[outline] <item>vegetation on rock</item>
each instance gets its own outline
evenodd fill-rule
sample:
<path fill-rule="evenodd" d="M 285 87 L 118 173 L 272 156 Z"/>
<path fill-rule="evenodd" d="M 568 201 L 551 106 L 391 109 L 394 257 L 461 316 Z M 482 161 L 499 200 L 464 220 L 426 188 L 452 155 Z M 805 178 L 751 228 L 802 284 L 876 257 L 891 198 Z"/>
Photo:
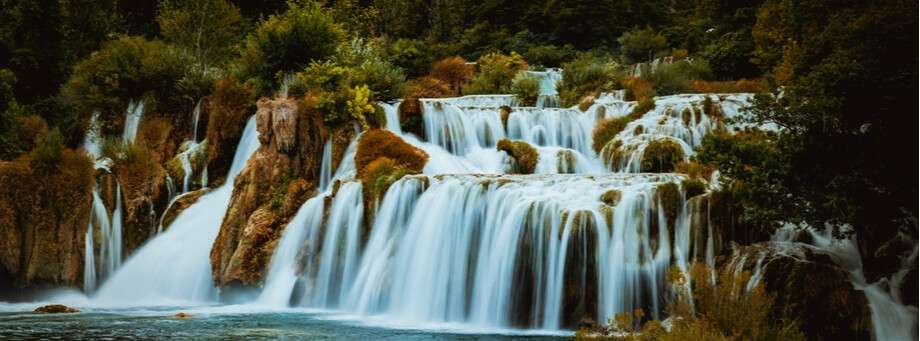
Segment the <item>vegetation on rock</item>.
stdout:
<path fill-rule="evenodd" d="M 507 139 L 503 139 L 498 141 L 496 149 L 505 152 L 511 157 L 520 165 L 520 170 L 513 170 L 513 172 L 518 172 L 522 174 L 533 174 L 539 159 L 539 155 L 536 149 L 524 141 L 512 141 Z"/>

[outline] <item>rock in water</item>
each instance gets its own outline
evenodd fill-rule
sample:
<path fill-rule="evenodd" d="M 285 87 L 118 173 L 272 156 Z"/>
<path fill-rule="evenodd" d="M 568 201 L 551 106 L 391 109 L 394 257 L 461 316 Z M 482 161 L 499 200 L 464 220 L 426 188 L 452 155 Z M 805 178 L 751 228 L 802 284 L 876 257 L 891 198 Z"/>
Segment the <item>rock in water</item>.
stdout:
<path fill-rule="evenodd" d="M 196 316 L 189 314 L 187 314 L 183 312 L 179 312 L 171 316 L 171 318 L 186 319 L 190 318 L 194 318 Z"/>
<path fill-rule="evenodd" d="M 56 304 L 54 305 L 48 305 L 37 308 L 32 312 L 36 313 L 77 313 L 82 311 L 64 305 Z"/>

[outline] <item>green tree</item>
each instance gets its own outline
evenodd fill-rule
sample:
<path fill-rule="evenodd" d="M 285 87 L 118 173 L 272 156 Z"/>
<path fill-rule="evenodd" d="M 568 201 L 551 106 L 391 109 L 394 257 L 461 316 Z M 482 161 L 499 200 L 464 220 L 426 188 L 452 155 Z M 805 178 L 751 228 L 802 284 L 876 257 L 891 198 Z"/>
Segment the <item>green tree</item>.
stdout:
<path fill-rule="evenodd" d="M 334 53 L 337 45 L 345 39 L 345 32 L 341 26 L 333 21 L 333 16 L 318 3 L 313 1 L 290 1 L 288 11 L 277 15 L 272 15 L 261 21 L 258 28 L 247 39 L 243 60 L 246 76 L 260 84 L 258 90 L 265 94 L 278 86 L 280 78 L 285 74 L 301 70 L 312 61 L 320 61 Z"/>
<path fill-rule="evenodd" d="M 228 56 L 237 37 L 238 23 L 241 17 L 237 7 L 223 0 L 165 0 L 160 2 L 158 14 L 156 20 L 160 26 L 161 33 L 167 41 L 173 42 L 191 54 L 201 66 L 207 65 L 224 60 Z"/>
<path fill-rule="evenodd" d="M 651 59 L 656 57 L 660 52 L 665 51 L 668 47 L 666 38 L 651 27 L 647 27 L 644 29 L 635 28 L 625 33 L 616 40 L 620 44 L 621 62 L 625 65 L 651 61 Z"/>
<path fill-rule="evenodd" d="M 868 278 L 892 272 L 900 264 L 894 249 L 881 247 L 901 231 L 916 235 L 917 202 L 916 130 L 909 124 L 904 124 L 905 117 L 915 115 L 918 71 L 917 55 L 902 52 L 905 46 L 917 46 L 917 2 L 908 0 L 858 1 L 836 1 L 772 0 L 764 3 L 757 15 L 758 20 L 753 31 L 756 47 L 755 56 L 778 91 L 771 95 L 758 96 L 751 111 L 751 120 L 758 123 L 774 123 L 781 127 L 780 134 L 771 144 L 779 157 L 754 162 L 734 178 L 748 179 L 741 184 L 751 193 L 744 202 L 746 216 L 764 221 L 785 221 L 832 229 L 838 237 L 851 231 L 856 233 Z M 720 170 L 729 166 L 720 161 Z"/>

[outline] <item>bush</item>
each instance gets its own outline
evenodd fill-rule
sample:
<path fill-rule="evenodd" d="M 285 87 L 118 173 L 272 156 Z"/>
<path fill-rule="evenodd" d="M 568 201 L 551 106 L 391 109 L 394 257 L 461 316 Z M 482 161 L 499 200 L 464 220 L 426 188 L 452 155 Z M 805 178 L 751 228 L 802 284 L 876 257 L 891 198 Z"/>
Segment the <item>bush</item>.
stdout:
<path fill-rule="evenodd" d="M 540 82 L 536 77 L 529 75 L 525 72 L 521 70 L 512 80 L 510 88 L 510 92 L 515 95 L 522 106 L 535 106 L 538 97 L 540 93 Z"/>
<path fill-rule="evenodd" d="M 355 156 L 355 162 L 358 178 L 364 178 L 368 171 L 367 167 L 370 163 L 379 158 L 384 157 L 392 159 L 399 168 L 410 169 L 418 171 L 422 170 L 427 162 L 429 156 L 426 152 L 407 143 L 401 138 L 390 131 L 378 129 L 372 129 L 363 133 L 359 139 Z"/>
<path fill-rule="evenodd" d="M 413 79 L 406 83 L 406 90 L 404 96 L 405 99 L 414 98 L 438 98 L 451 97 L 452 91 L 447 83 L 433 77 L 423 77 L 419 78 Z"/>
<path fill-rule="evenodd" d="M 654 84 L 654 88 L 657 95 L 662 96 L 693 92 L 694 89 L 691 80 L 698 79 L 706 79 L 711 78 L 711 72 L 707 62 L 702 60 L 695 61 L 691 63 L 687 60 L 681 60 L 668 63 L 660 63 L 654 71 L 646 77 Z"/>
<path fill-rule="evenodd" d="M 141 37 L 124 37 L 105 44 L 102 49 L 76 65 L 72 77 L 63 87 L 62 92 L 77 109 L 78 121 L 84 129 L 94 111 L 100 111 L 99 121 L 103 135 L 118 133 L 124 121 L 124 113 L 129 101 L 142 99 L 153 100 L 146 103 L 145 110 L 154 110 L 182 115 L 183 119 L 194 103 L 186 100 L 177 87 L 178 82 L 185 77 L 193 60 L 187 55 L 157 40 L 149 41 Z"/>
<path fill-rule="evenodd" d="M 650 97 L 647 97 L 642 100 L 638 102 L 636 106 L 631 110 L 628 116 L 632 118 L 632 119 L 636 119 L 640 118 L 650 111 L 655 109 L 656 105 L 654 98 Z"/>
<path fill-rule="evenodd" d="M 700 80 L 695 80 L 692 82 L 694 92 L 699 93 L 762 93 L 766 91 L 766 85 L 763 78 L 750 79 L 746 79 L 742 79 L 737 81 L 725 81 L 721 82 Z"/>
<path fill-rule="evenodd" d="M 621 82 L 620 68 L 618 64 L 611 59 L 597 56 L 591 53 L 580 54 L 578 58 L 571 62 L 566 64 L 562 72 L 562 78 L 558 85 L 560 96 L 561 105 L 564 107 L 569 107 L 579 102 L 581 98 L 590 93 L 598 93 L 615 89 L 619 87 Z"/>
<path fill-rule="evenodd" d="M 480 71 L 464 89 L 464 93 L 469 94 L 505 94 L 510 92 L 510 86 L 513 78 L 518 71 L 526 70 L 527 66 L 525 61 L 516 53 L 512 52 L 511 56 L 494 53 L 479 58 L 477 63 Z"/>
<path fill-rule="evenodd" d="M 207 129 L 206 134 L 208 155 L 207 160 L 209 172 L 215 180 L 215 186 L 220 183 L 219 177 L 224 177 L 229 170 L 235 153 L 235 149 L 239 142 L 249 116 L 253 111 L 253 90 L 247 86 L 238 82 L 231 76 L 218 81 L 212 93 L 208 96 L 207 105 L 203 105 L 202 112 L 206 111 L 208 115 Z"/>
<path fill-rule="evenodd" d="M 524 59 L 528 61 L 529 64 L 538 65 L 545 67 L 558 67 L 563 63 L 565 59 L 563 55 L 555 46 L 549 45 L 544 45 L 542 46 L 537 46 L 529 48 L 523 55 Z"/>
<path fill-rule="evenodd" d="M 497 150 L 504 151 L 510 156 L 516 159 L 520 165 L 522 174 L 533 174 L 539 158 L 539 155 L 535 148 L 523 141 L 511 141 L 508 139 L 503 139 L 497 142 Z"/>
<path fill-rule="evenodd" d="M 36 147 L 30 154 L 30 163 L 33 169 L 40 170 L 49 173 L 56 171 L 63 157 L 64 147 L 63 138 L 60 132 L 56 128 L 52 132 L 36 138 Z"/>
<path fill-rule="evenodd" d="M 706 193 L 707 188 L 707 183 L 699 179 L 686 179 L 681 181 L 681 188 L 684 193 L 686 199 L 699 195 Z"/>
<path fill-rule="evenodd" d="M 392 64 L 403 69 L 407 77 L 414 78 L 422 76 L 430 67 L 435 61 L 435 56 L 431 53 L 424 41 L 399 38 L 395 42 L 388 44 L 384 50 L 384 57 Z"/>
<path fill-rule="evenodd" d="M 649 26 L 644 29 L 635 28 L 622 34 L 617 40 L 620 45 L 620 57 L 623 64 L 628 65 L 648 61 L 655 57 L 668 48 L 667 43 L 667 39 Z"/>
<path fill-rule="evenodd" d="M 628 100 L 642 101 L 646 99 L 654 96 L 654 84 L 642 77 L 630 77 L 623 82 L 626 89 L 625 99 Z"/>
<path fill-rule="evenodd" d="M 678 163 L 684 160 L 684 153 L 679 143 L 676 142 L 669 138 L 650 141 L 646 147 L 642 159 L 641 166 L 642 172 L 655 172 L 662 173 L 672 171 Z"/>
<path fill-rule="evenodd" d="M 311 62 L 323 60 L 334 53 L 337 45 L 344 40 L 346 35 L 344 29 L 333 20 L 332 13 L 323 8 L 319 2 L 311 1 L 288 1 L 289 9 L 283 13 L 270 16 L 266 19 L 261 20 L 255 31 L 248 36 L 245 44 L 243 62 L 244 74 L 254 82 L 259 93 L 267 94 L 277 87 L 284 74 L 301 70 Z"/>
<path fill-rule="evenodd" d="M 592 147 L 599 156 L 606 145 L 610 141 L 617 135 L 624 130 L 627 125 L 634 120 L 630 115 L 617 118 L 608 118 L 601 121 L 594 127 L 592 134 Z"/>
<path fill-rule="evenodd" d="M 439 80 L 449 85 L 456 96 L 462 94 L 462 87 L 469 83 L 475 73 L 475 68 L 466 60 L 458 56 L 440 60 L 433 64 L 429 71 L 429 76 Z"/>

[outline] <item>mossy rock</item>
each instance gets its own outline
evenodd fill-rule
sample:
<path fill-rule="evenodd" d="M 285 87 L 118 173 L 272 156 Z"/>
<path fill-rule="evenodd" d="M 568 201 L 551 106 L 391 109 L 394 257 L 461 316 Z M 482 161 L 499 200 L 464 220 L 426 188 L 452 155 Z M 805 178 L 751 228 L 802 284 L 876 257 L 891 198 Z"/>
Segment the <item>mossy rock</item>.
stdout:
<path fill-rule="evenodd" d="M 600 155 L 605 146 L 621 132 L 625 129 L 628 124 L 633 121 L 633 117 L 625 116 L 623 117 L 605 119 L 598 123 L 593 130 L 592 135 L 592 147 L 598 155 Z"/>
<path fill-rule="evenodd" d="M 513 110 L 510 106 L 504 105 L 500 107 L 500 115 L 503 126 L 506 130 L 507 128 L 507 124 L 508 118 L 513 111 Z"/>
<path fill-rule="evenodd" d="M 161 224 L 163 231 L 167 230 L 176 217 L 189 207 L 198 201 L 202 196 L 210 191 L 207 187 L 187 194 L 177 198 L 167 209 L 163 214 L 160 225 Z"/>
<path fill-rule="evenodd" d="M 496 146 L 497 150 L 504 151 L 513 158 L 520 164 L 520 174 L 533 174 L 539 158 L 539 155 L 536 149 L 524 141 L 511 141 L 508 139 L 501 139 Z"/>
<path fill-rule="evenodd" d="M 405 132 L 414 134 L 421 139 L 425 139 L 425 124 L 421 108 L 421 104 L 418 98 L 405 98 L 399 105 L 397 109 L 400 122 L 400 128 Z"/>
<path fill-rule="evenodd" d="M 705 181 L 698 179 L 686 179 L 681 181 L 681 189 L 687 199 L 700 195 L 705 194 L 707 188 L 707 184 Z"/>
<path fill-rule="evenodd" d="M 361 135 L 357 147 L 355 157 L 355 162 L 358 178 L 364 178 L 366 171 L 366 167 L 372 162 L 382 157 L 392 159 L 400 168 L 411 169 L 419 171 L 423 170 L 428 160 L 428 154 L 423 150 L 411 145 L 390 131 L 377 129 L 371 129 Z"/>
<path fill-rule="evenodd" d="M 70 307 L 63 305 L 57 304 L 52 305 L 48 305 L 37 308 L 32 312 L 37 313 L 77 313 L 81 312 L 80 310 Z"/>
<path fill-rule="evenodd" d="M 620 201 L 622 197 L 622 193 L 620 190 L 612 189 L 606 192 L 601 196 L 600 200 L 606 204 L 610 206 L 616 206 Z"/>
<path fill-rule="evenodd" d="M 646 147 L 642 157 L 641 166 L 642 172 L 653 172 L 664 173 L 673 171 L 678 163 L 684 160 L 685 156 L 681 145 L 672 139 L 668 138 L 669 139 L 652 140 Z"/>
<path fill-rule="evenodd" d="M 576 158 L 575 154 L 570 150 L 560 150 L 557 154 L 557 172 L 561 174 L 574 174 L 575 172 L 574 163 L 575 165 Z"/>
<path fill-rule="evenodd" d="M 188 319 L 196 317 L 194 316 L 196 315 L 187 314 L 183 312 L 180 312 L 170 316 L 171 318 L 184 319 Z"/>

